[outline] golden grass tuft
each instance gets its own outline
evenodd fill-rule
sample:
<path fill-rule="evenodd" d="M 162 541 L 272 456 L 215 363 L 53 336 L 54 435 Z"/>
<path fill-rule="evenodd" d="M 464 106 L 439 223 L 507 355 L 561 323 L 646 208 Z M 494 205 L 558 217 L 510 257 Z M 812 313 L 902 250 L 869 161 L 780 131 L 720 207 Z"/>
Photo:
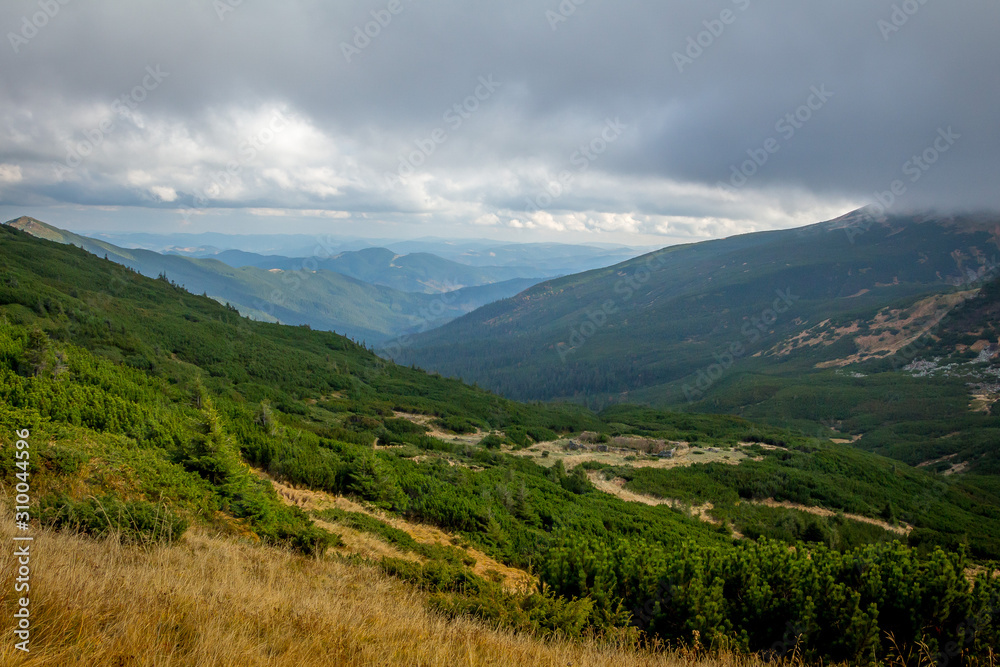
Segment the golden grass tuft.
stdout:
<path fill-rule="evenodd" d="M 0 664 L 14 666 L 212 666 L 413 665 L 425 666 L 488 665 L 515 667 L 605 665 L 624 667 L 667 665 L 753 667 L 764 664 L 756 658 L 726 655 L 713 657 L 683 652 L 654 653 L 558 639 L 543 640 L 493 628 L 472 619 L 450 620 L 428 608 L 425 595 L 367 565 L 348 564 L 336 559 L 308 559 L 282 550 L 192 531 L 176 545 L 145 548 L 123 546 L 114 540 L 95 540 L 71 534 L 35 529 L 31 552 L 31 652 L 27 655 L 14 648 L 12 614 L 15 608 L 14 561 L 7 547 L 0 563 L 0 588 L 3 592 L 0 630 Z M 13 545 L 12 517 L 6 508 L 0 511 L 0 541 Z"/>

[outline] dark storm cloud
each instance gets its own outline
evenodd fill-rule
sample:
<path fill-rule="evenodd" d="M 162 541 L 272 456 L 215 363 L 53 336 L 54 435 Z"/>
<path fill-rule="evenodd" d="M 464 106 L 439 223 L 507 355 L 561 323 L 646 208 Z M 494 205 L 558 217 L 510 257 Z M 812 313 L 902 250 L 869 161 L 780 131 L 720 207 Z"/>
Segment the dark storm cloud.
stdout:
<path fill-rule="evenodd" d="M 573 232 L 600 230 L 610 234 L 715 235 L 809 222 L 866 203 L 897 179 L 908 184 L 899 206 L 1000 207 L 995 178 L 1000 161 L 1000 88 L 994 84 L 1000 61 L 993 32 L 1000 23 L 1000 3 L 931 0 L 770 3 L 754 0 L 648 2 L 592 0 L 493 3 L 390 0 L 357 3 L 197 1 L 128 3 L 38 1 L 5 3 L 0 10 L 0 63 L 0 196 L 4 205 L 76 204 L 186 209 L 310 209 L 431 226 L 476 225 Z M 622 129 L 610 141 L 609 122 Z"/>

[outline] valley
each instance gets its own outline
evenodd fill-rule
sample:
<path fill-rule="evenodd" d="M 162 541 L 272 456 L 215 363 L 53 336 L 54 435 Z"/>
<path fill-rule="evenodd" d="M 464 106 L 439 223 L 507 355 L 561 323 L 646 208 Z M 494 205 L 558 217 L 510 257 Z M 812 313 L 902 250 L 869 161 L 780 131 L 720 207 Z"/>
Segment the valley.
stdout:
<path fill-rule="evenodd" d="M 0 541 L 0 667 L 997 667 L 1000 662 L 1000 168 L 999 2 L 585 2 L 316 2 L 25 0 L 0 3 L 9 48 L 0 72 Z"/>
<path fill-rule="evenodd" d="M 230 251 L 199 258 L 159 253 L 141 249 L 128 249 L 52 227 L 34 219 L 25 217 L 5 223 L 42 238 L 72 244 L 153 278 L 158 277 L 206 295 L 256 320 L 306 326 L 333 331 L 370 345 L 377 345 L 397 336 L 427 330 L 485 304 L 518 293 L 542 279 L 531 277 L 536 269 L 512 267 L 469 267 L 428 254 L 400 257 L 388 250 L 373 248 L 329 257 L 325 255 L 293 258 Z"/>
<path fill-rule="evenodd" d="M 189 552 L 236 566 L 254 553 L 266 561 L 305 557 L 298 565 L 388 591 L 404 585 L 417 606 L 451 629 L 482 622 L 528 641 L 559 635 L 584 659 L 600 665 L 600 651 L 628 651 L 626 660 L 677 660 L 680 653 L 643 653 L 646 641 L 676 641 L 686 652 L 698 636 L 714 643 L 730 641 L 726 627 L 741 628 L 743 643 L 714 654 L 723 661 L 766 650 L 791 619 L 810 618 L 821 629 L 847 622 L 884 656 L 896 649 L 879 639 L 890 628 L 897 642 L 915 642 L 929 622 L 956 628 L 956 614 L 984 613 L 999 582 L 987 565 L 1000 557 L 1000 485 L 945 451 L 921 468 L 864 449 L 872 428 L 855 441 L 846 422 L 822 435 L 738 417 L 615 403 L 597 411 L 572 403 L 519 403 L 442 376 L 396 364 L 335 333 L 256 321 L 166 280 L 152 279 L 68 244 L 49 242 L 4 225 L 0 230 L 0 422 L 32 433 L 31 487 L 37 498 L 37 529 L 44 533 L 57 550 L 82 541 L 128 565 L 129 580 L 160 586 L 144 568 L 185 568 Z M 186 631 L 153 652 L 167 661 L 204 660 L 227 649 L 210 641 L 229 626 L 209 624 L 205 633 Z M 940 586 L 921 593 L 926 616 L 900 626 L 895 612 L 869 616 L 865 609 L 894 609 L 910 581 L 931 577 Z M 851 660 L 857 649 L 819 628 L 808 635 L 808 659 Z M 220 578 L 259 603 L 274 606 L 274 585 L 313 594 L 268 574 L 259 582 Z M 937 324 L 942 346 L 957 317 L 974 318 L 992 308 L 987 287 Z M 158 615 L 216 591 L 168 586 Z M 1 437 L 0 478 L 7 489 L 20 473 L 10 441 Z M 347 644 L 303 644 L 309 651 L 352 650 L 360 627 L 331 620 Z M 40 633 L 38 651 L 63 656 L 59 635 Z M 138 626 L 123 659 L 148 649 L 146 630 Z M 651 616 L 643 610 L 667 587 L 670 604 Z M 276 655 L 300 655 L 264 632 Z M 969 589 L 965 571 L 980 567 L 977 589 Z M 939 594 L 961 601 L 957 607 L 936 607 Z M 708 604 L 720 611 L 712 619 L 693 613 Z M 845 608 L 832 603 L 861 587 Z M 73 611 L 52 622 L 80 624 Z M 335 598 L 348 605 L 349 589 L 336 588 Z M 523 650 L 554 650 L 550 641 Z M 984 323 L 975 340 L 992 335 Z M 820 570 L 834 583 L 818 585 Z M 974 642 L 993 642 L 986 630 Z M 0 585 L 11 585 L 9 568 Z"/>

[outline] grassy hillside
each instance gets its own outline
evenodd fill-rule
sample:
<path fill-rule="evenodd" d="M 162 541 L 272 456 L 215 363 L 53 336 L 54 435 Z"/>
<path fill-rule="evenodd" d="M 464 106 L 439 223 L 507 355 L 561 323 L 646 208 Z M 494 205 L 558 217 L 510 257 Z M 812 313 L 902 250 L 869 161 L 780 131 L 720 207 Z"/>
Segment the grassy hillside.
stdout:
<path fill-rule="evenodd" d="M 623 667 L 759 667 L 767 661 L 733 654 L 713 655 L 704 650 L 652 650 L 591 640 L 541 639 L 467 618 L 452 619 L 430 608 L 428 594 L 383 574 L 377 567 L 329 560 L 319 561 L 200 533 L 192 533 L 184 546 L 141 550 L 126 549 L 114 541 L 98 542 L 47 530 L 37 535 L 37 592 L 33 592 L 37 641 L 26 656 L 7 641 L 0 645 L 0 662 L 8 666 L 49 665 L 84 667 L 130 664 L 154 664 L 163 666 L 226 665 L 297 667 L 304 665 L 422 665 L 440 667 L 469 664 L 515 667 L 526 665 L 549 667 L 619 665 Z M 5 509 L 0 515 L 0 536 L 10 543 L 12 518 Z M 13 571 L 4 567 L 0 583 L 5 591 L 13 589 Z M 13 618 L 5 613 L 0 629 L 7 638 L 13 636 Z"/>
<path fill-rule="evenodd" d="M 996 495 L 991 490 L 904 466 L 878 456 L 731 417 L 688 415 L 620 406 L 599 415 L 574 405 L 516 403 L 445 378 L 393 364 L 334 334 L 247 320 L 234 311 L 162 280 L 149 279 L 74 247 L 47 242 L 3 226 L 0 235 L 0 477 L 6 494 L 24 476 L 31 481 L 33 525 L 74 528 L 93 536 L 120 534 L 131 559 L 148 552 L 177 555 L 182 571 L 192 562 L 159 545 L 179 542 L 198 553 L 198 534 L 218 535 L 316 555 L 321 567 L 357 567 L 357 557 L 341 562 L 335 549 L 360 530 L 401 553 L 367 563 L 422 592 L 437 613 L 456 619 L 473 616 L 529 636 L 602 637 L 621 645 L 677 643 L 743 653 L 769 651 L 787 644 L 811 660 L 865 660 L 925 646 L 933 654 L 953 644 L 969 660 L 986 660 L 998 633 L 994 601 L 1000 582 L 984 560 L 1000 557 Z M 740 447 L 752 455 L 739 465 L 711 464 L 647 471 L 653 455 L 640 452 L 607 474 L 641 493 L 682 500 L 674 506 L 627 502 L 592 487 L 587 464 L 546 466 L 518 453 L 562 437 L 582 440 L 584 430 L 600 441 L 679 442 L 715 449 Z M 250 466 L 283 483 L 343 497 L 402 520 L 436 526 L 455 538 L 452 545 L 415 544 L 387 522 L 345 510 L 309 514 L 282 501 L 272 484 Z M 868 516 L 884 516 L 914 525 L 905 544 L 850 519 L 755 503 L 769 498 Z M 512 591 L 470 562 L 467 547 L 539 579 L 538 589 Z M 72 611 L 37 627 L 38 635 L 69 627 L 81 637 L 80 615 Z M 718 525 L 704 521 L 687 508 L 705 499 L 719 503 Z M 86 601 L 83 614 L 122 620 L 126 611 Z M 170 609 L 191 599 L 180 586 L 158 591 Z M 15 430 L 30 430 L 28 462 L 16 456 Z M 207 651 L 181 625 L 176 645 L 187 651 Z M 277 654 L 290 650 L 275 634 L 253 635 Z M 967 618 L 983 619 L 974 637 L 963 631 Z M 981 572 L 974 590 L 966 577 L 975 566 Z M 106 625 L 88 625 L 98 637 Z"/>
<path fill-rule="evenodd" d="M 195 293 L 203 293 L 222 303 L 228 303 L 242 313 L 264 321 L 278 321 L 292 325 L 306 324 L 315 328 L 334 331 L 369 344 L 377 344 L 391 337 L 429 329 L 492 301 L 515 294 L 533 284 L 531 280 L 519 279 L 453 290 L 445 294 L 410 293 L 367 282 L 308 264 L 309 270 L 303 269 L 303 260 L 287 260 L 288 268 L 244 266 L 237 268 L 214 259 L 196 259 L 141 250 L 131 250 L 55 228 L 30 218 L 22 218 L 6 223 L 41 238 L 74 245 L 133 269 L 149 277 L 163 276 Z"/>

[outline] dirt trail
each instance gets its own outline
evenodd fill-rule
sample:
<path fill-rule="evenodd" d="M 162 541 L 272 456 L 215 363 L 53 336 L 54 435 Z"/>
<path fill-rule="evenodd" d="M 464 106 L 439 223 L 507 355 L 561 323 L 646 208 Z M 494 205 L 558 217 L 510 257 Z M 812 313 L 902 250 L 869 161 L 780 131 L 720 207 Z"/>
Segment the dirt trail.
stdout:
<path fill-rule="evenodd" d="M 646 455 L 644 452 L 620 447 L 608 447 L 606 451 L 599 450 L 595 444 L 584 445 L 577 449 L 567 449 L 572 439 L 563 438 L 555 441 L 539 442 L 526 449 L 515 450 L 504 448 L 504 452 L 512 455 L 531 459 L 536 463 L 544 467 L 551 467 L 558 460 L 562 462 L 566 470 L 570 470 L 585 462 L 598 462 L 613 466 L 660 468 L 686 467 L 699 463 L 709 463 L 713 462 L 734 465 L 753 457 L 743 450 L 745 443 L 726 451 L 714 446 L 702 446 L 685 442 L 670 442 L 671 447 L 676 452 L 672 458 L 660 458 Z"/>
<path fill-rule="evenodd" d="M 770 498 L 763 501 L 742 501 L 773 507 L 777 507 L 797 510 L 820 516 L 828 517 L 835 516 L 836 512 L 824 508 L 799 504 L 786 501 L 777 501 Z M 913 526 L 908 524 L 894 525 L 882 520 L 860 515 L 846 513 L 842 515 L 847 519 L 877 526 L 885 530 L 902 535 L 906 535 L 913 530 Z"/>
<path fill-rule="evenodd" d="M 624 488 L 625 479 L 617 478 L 613 480 L 606 480 L 599 471 L 588 472 L 588 477 L 593 485 L 600 491 L 613 495 L 627 502 L 638 502 L 653 506 L 664 505 L 664 504 L 673 506 L 673 502 L 667 499 L 636 493 Z"/>
<path fill-rule="evenodd" d="M 709 513 L 714 507 L 711 502 L 703 505 L 691 506 L 677 500 L 636 493 L 624 488 L 625 480 L 620 478 L 609 480 L 604 479 L 600 471 L 590 471 L 587 476 L 599 491 L 613 495 L 627 502 L 638 502 L 653 506 L 665 505 L 689 509 L 691 514 L 705 521 L 716 525 L 721 523 Z M 794 509 L 819 516 L 829 517 L 836 516 L 836 512 L 823 508 L 776 500 L 770 498 L 762 501 L 740 501 L 748 503 L 778 508 Z M 893 525 L 885 521 L 860 515 L 844 513 L 844 517 L 849 520 L 871 524 L 900 535 L 906 535 L 914 529 L 909 524 Z"/>
<path fill-rule="evenodd" d="M 279 495 L 287 504 L 294 505 L 306 511 L 338 508 L 346 511 L 367 514 L 411 535 L 415 541 L 425 544 L 443 544 L 463 550 L 476 560 L 473 572 L 488 579 L 492 571 L 500 576 L 506 588 L 513 591 L 535 590 L 537 579 L 524 571 L 504 565 L 477 549 L 458 546 L 459 539 L 434 526 L 409 522 L 369 508 L 350 499 L 320 491 L 296 488 L 273 479 L 261 471 L 256 473 L 271 483 Z M 368 534 L 318 520 L 318 525 L 341 535 L 348 553 L 358 553 L 375 559 L 385 556 L 415 560 L 422 560 L 413 554 L 404 553 Z"/>
<path fill-rule="evenodd" d="M 691 505 L 675 499 L 661 498 L 649 495 L 636 493 L 624 488 L 625 480 L 621 478 L 616 478 L 612 480 L 606 480 L 599 471 L 591 471 L 587 475 L 593 485 L 600 491 L 613 495 L 627 502 L 638 502 L 652 506 L 666 505 L 670 507 L 685 510 L 695 517 L 707 523 L 719 526 L 720 521 L 709 513 L 715 508 L 711 501 L 700 505 Z M 737 531 L 733 530 L 734 538 L 740 539 L 744 536 Z"/>
<path fill-rule="evenodd" d="M 447 442 L 456 442 L 471 445 L 478 444 L 487 433 L 477 429 L 476 433 L 462 434 L 457 434 L 445 431 L 433 423 L 433 417 L 426 415 L 394 411 L 394 416 L 428 428 L 427 435 Z"/>

